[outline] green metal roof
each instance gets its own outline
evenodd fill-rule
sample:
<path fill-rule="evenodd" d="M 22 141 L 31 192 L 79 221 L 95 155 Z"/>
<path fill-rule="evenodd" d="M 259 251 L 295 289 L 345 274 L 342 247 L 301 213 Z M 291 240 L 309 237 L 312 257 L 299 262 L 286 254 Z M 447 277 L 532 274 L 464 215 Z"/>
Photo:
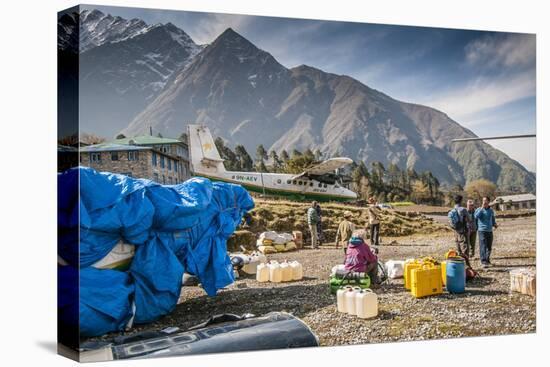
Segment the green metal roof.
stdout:
<path fill-rule="evenodd" d="M 114 151 L 118 151 L 139 150 L 145 150 L 152 149 L 149 147 L 142 147 L 125 145 L 121 144 L 107 143 L 102 143 L 100 144 L 91 145 L 80 148 L 80 152 L 95 152 Z"/>
<path fill-rule="evenodd" d="M 130 137 L 114 140 L 110 143 L 117 144 L 129 145 L 132 140 L 134 145 L 144 145 L 167 144 L 172 144 L 177 143 L 184 144 L 183 142 L 177 139 L 169 138 L 161 138 L 156 136 L 144 135 L 142 136 Z"/>

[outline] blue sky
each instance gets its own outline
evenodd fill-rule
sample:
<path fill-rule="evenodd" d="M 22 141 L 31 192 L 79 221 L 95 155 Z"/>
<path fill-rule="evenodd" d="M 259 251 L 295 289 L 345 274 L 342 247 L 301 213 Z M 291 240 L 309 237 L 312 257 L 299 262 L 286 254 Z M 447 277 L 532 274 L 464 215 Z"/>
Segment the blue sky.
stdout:
<path fill-rule="evenodd" d="M 210 43 L 226 28 L 231 27 L 259 47 L 269 52 L 284 66 L 291 67 L 306 64 L 334 73 L 350 75 L 367 85 L 402 101 L 424 104 L 439 109 L 480 136 L 535 133 L 536 127 L 536 48 L 534 35 L 526 34 L 371 24 L 192 12 L 97 6 L 84 6 L 127 18 L 140 18 L 149 23 L 172 23 L 181 28 L 200 44 Z M 530 170 L 535 171 L 535 143 L 533 139 L 490 141 L 490 143 L 508 154 Z"/>

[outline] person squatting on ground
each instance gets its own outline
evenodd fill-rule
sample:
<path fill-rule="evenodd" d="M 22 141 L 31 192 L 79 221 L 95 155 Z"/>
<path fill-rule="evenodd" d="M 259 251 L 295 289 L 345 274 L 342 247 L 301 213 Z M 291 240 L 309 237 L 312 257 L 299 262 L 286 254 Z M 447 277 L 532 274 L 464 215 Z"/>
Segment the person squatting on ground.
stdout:
<path fill-rule="evenodd" d="M 317 225 L 319 221 L 319 219 L 316 208 L 318 202 L 314 201 L 313 200 L 311 207 L 308 209 L 307 214 L 307 221 L 311 235 L 311 242 L 312 248 L 316 249 L 319 246 L 318 241 L 318 234 L 317 229 L 318 229 Z"/>
<path fill-rule="evenodd" d="M 317 227 L 317 232 L 318 244 L 320 245 L 323 243 L 324 239 L 324 234 L 322 228 L 322 210 L 320 205 L 317 201 L 315 208 L 317 213 L 318 218 Z"/>
<path fill-rule="evenodd" d="M 344 253 L 346 253 L 348 242 L 352 236 L 355 229 L 355 226 L 350 220 L 353 214 L 349 211 L 345 211 L 343 215 L 344 219 L 340 222 L 337 230 L 335 242 L 335 246 L 337 249 L 340 245 L 344 248 Z"/>
<path fill-rule="evenodd" d="M 370 248 L 361 237 L 356 236 L 352 236 L 348 243 L 344 265 L 346 271 L 350 271 L 368 274 L 373 284 L 378 284 L 378 257 L 372 252 Z"/>
<path fill-rule="evenodd" d="M 368 227 L 370 234 L 371 246 L 378 247 L 379 245 L 380 226 L 379 213 L 379 209 L 377 205 L 376 199 L 374 197 L 370 197 L 368 200 L 369 205 L 367 210 L 368 212 Z"/>
<path fill-rule="evenodd" d="M 476 209 L 474 216 L 478 230 L 479 240 L 480 261 L 483 267 L 485 268 L 491 265 L 490 259 L 492 250 L 493 238 L 493 228 L 498 228 L 496 221 L 494 210 L 489 206 L 489 197 L 483 197 L 482 202 L 482 207 Z"/>
<path fill-rule="evenodd" d="M 469 199 L 467 202 L 467 207 L 466 207 L 470 220 L 468 227 L 468 233 L 469 251 L 468 255 L 472 260 L 475 256 L 475 246 L 477 235 L 477 225 L 474 217 L 475 211 L 475 206 L 473 200 Z"/>
<path fill-rule="evenodd" d="M 462 257 L 468 262 L 469 256 L 469 244 L 468 227 L 471 226 L 470 221 L 470 217 L 466 208 L 465 209 L 462 205 L 463 196 L 457 194 L 454 198 L 455 207 L 448 213 L 449 222 L 451 226 L 455 233 L 455 239 L 457 250 Z"/>

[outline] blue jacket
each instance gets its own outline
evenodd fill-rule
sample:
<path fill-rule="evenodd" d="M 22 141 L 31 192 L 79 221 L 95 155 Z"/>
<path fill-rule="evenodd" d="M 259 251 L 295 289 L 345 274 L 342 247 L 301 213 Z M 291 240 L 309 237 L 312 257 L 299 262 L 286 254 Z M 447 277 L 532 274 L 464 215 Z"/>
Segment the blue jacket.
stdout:
<path fill-rule="evenodd" d="M 486 208 L 481 207 L 476 209 L 474 216 L 477 226 L 478 231 L 483 232 L 492 232 L 494 224 L 496 226 L 496 221 L 494 211 L 490 208 Z"/>

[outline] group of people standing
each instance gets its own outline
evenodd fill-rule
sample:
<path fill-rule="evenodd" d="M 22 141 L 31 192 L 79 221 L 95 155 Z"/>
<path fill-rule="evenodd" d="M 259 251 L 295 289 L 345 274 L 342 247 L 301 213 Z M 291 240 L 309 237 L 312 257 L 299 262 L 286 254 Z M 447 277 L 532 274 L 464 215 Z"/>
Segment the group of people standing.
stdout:
<path fill-rule="evenodd" d="M 460 255 L 467 260 L 475 258 L 475 248 L 477 238 L 479 238 L 479 256 L 482 267 L 486 268 L 491 266 L 491 256 L 493 241 L 493 230 L 498 227 L 494 211 L 490 206 L 490 197 L 482 197 L 482 207 L 476 208 L 473 200 L 467 200 L 466 207 L 463 207 L 463 197 L 457 194 L 454 199 L 455 206 L 448 215 L 451 226 L 455 232 L 455 237 L 457 249 Z"/>
<path fill-rule="evenodd" d="M 311 206 L 307 212 L 307 221 L 311 237 L 311 247 L 317 249 L 323 243 L 324 237 L 322 229 L 322 221 L 321 208 L 318 202 L 313 201 Z M 365 230 L 370 236 L 372 246 L 379 246 L 380 242 L 380 221 L 379 216 L 380 210 L 374 196 L 368 199 L 369 204 L 367 208 L 368 220 Z M 336 236 L 335 243 L 336 248 L 342 246 L 345 252 L 348 243 L 356 228 L 355 224 L 351 222 L 352 213 L 349 211 L 345 211 L 343 220 L 339 224 Z"/>

